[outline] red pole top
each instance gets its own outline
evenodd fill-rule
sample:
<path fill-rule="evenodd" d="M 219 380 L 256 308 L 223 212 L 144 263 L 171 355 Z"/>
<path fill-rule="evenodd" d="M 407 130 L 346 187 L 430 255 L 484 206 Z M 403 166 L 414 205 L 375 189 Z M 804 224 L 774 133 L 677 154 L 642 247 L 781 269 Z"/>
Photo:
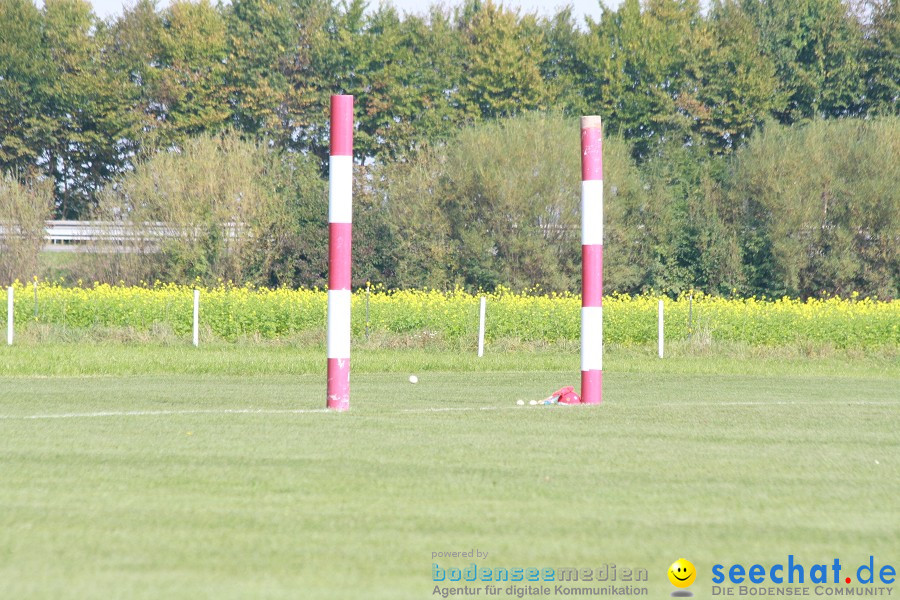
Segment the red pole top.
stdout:
<path fill-rule="evenodd" d="M 353 112 L 354 97 L 350 95 L 332 95 L 331 100 L 331 127 L 330 156 L 353 156 L 353 127 L 354 123 Z"/>
<path fill-rule="evenodd" d="M 582 117 L 581 123 L 582 135 L 582 181 L 602 180 L 602 135 L 601 118 L 597 116 Z"/>

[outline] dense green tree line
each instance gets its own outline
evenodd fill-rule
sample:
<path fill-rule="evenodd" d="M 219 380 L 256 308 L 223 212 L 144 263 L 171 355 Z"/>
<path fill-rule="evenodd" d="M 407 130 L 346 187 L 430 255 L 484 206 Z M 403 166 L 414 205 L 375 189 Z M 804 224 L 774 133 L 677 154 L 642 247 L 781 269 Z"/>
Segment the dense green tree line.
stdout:
<path fill-rule="evenodd" d="M 43 177 L 54 181 L 57 216 L 83 218 L 96 203 L 102 187 L 152 153 L 179 147 L 190 137 L 230 128 L 273 147 L 325 158 L 328 95 L 339 92 L 357 95 L 357 154 L 358 160 L 403 161 L 434 140 L 444 139 L 460 125 L 550 108 L 565 114 L 603 114 L 608 133 L 623 136 L 638 159 L 645 160 L 672 143 L 698 148 L 711 155 L 733 152 L 768 117 L 787 125 L 819 118 L 897 114 L 900 91 L 900 9 L 897 0 L 863 0 L 851 6 L 839 0 L 717 0 L 703 12 L 697 0 L 625 0 L 617 10 L 604 9 L 599 22 L 578 23 L 568 9 L 546 18 L 512 11 L 487 0 L 468 0 L 453 9 L 433 7 L 422 14 L 401 14 L 391 7 L 368 9 L 364 0 L 240 0 L 214 5 L 208 0 L 176 0 L 163 9 L 152 0 L 140 0 L 117 18 L 98 20 L 86 0 L 47 0 L 40 9 L 30 0 L 0 0 L 0 169 L 22 179 Z"/>
<path fill-rule="evenodd" d="M 695 288 L 717 294 L 796 296 L 861 293 L 890 299 L 900 296 L 900 158 L 900 119 L 895 118 L 818 120 L 803 127 L 789 127 L 770 121 L 743 146 L 729 157 L 702 157 L 696 148 L 677 146 L 663 150 L 662 158 L 638 163 L 630 156 L 631 145 L 620 135 L 608 136 L 604 144 L 605 235 L 605 290 L 638 293 L 652 290 L 676 293 Z M 547 290 L 580 290 L 579 148 L 577 119 L 534 113 L 465 129 L 442 146 L 420 154 L 411 162 L 390 164 L 380 173 L 372 195 L 389 200 L 384 213 L 391 243 L 379 253 L 384 263 L 375 267 L 357 263 L 357 281 L 368 278 L 403 287 L 527 288 L 536 284 Z"/>
<path fill-rule="evenodd" d="M 602 114 L 606 133 L 608 290 L 623 291 L 703 289 L 715 293 L 810 294 L 857 291 L 889 297 L 900 296 L 900 199 L 897 195 L 900 79 L 900 2 L 881 0 L 717 0 L 702 10 L 697 0 L 627 0 L 595 22 L 578 23 L 568 9 L 547 17 L 510 11 L 487 0 L 403 16 L 391 7 L 369 10 L 363 0 L 235 0 L 227 4 L 176 0 L 165 8 L 140 0 L 117 18 L 98 20 L 85 0 L 0 0 L 0 215 L 38 233 L 41 216 L 166 222 L 192 234 L 115 256 L 99 254 L 77 266 L 86 278 L 250 281 L 267 285 L 324 285 L 326 275 L 324 168 L 328 145 L 328 97 L 335 92 L 356 95 L 355 283 L 371 281 L 393 286 L 542 287 L 577 291 L 577 115 Z M 35 262 L 15 259 L 9 245 L 2 248 L 8 277 Z M 237 221 L 243 229 L 238 239 L 228 227 Z M 16 255 L 34 254 L 23 241 Z"/>
<path fill-rule="evenodd" d="M 631 156 L 632 145 L 620 135 L 607 136 L 604 146 L 606 292 L 681 292 L 692 289 L 725 295 L 811 296 L 858 293 L 886 298 L 900 297 L 900 117 L 818 120 L 799 128 L 768 121 L 744 146 L 726 157 L 699 156 L 696 148 L 673 146 L 657 158 L 639 163 Z M 581 288 L 578 118 L 536 112 L 462 128 L 443 143 L 422 150 L 409 160 L 357 166 L 354 189 L 354 285 L 381 284 L 391 288 L 539 289 L 576 292 Z M 69 277 L 89 281 L 246 282 L 269 286 L 325 286 L 327 281 L 327 193 L 316 156 L 278 151 L 230 132 L 192 137 L 176 152 L 158 152 L 104 190 L 95 216 L 117 228 L 120 222 L 151 229 L 110 253 L 109 242 L 99 242 L 95 252 L 80 255 Z M 25 235 L 0 239 L 0 277 L 30 279 L 40 245 L 42 225 L 51 207 L 49 185 L 20 185 L 7 177 L 0 186 L 0 223 L 17 222 Z M 156 223 L 165 223 L 171 235 L 159 237 Z"/>

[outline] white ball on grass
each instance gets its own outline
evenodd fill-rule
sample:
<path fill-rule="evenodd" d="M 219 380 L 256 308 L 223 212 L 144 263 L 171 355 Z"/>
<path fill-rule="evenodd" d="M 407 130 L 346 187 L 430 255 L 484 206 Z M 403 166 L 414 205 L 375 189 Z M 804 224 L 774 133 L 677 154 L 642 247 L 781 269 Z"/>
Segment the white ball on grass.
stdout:
<path fill-rule="evenodd" d="M 533 405 L 531 406 L 537 405 L 537 401 L 533 400 L 531 400 L 530 402 L 529 400 L 529 405 Z"/>
<path fill-rule="evenodd" d="M 409 382 L 413 384 L 416 384 L 418 381 L 418 377 L 415 375 L 410 375 L 409 378 Z"/>
<path fill-rule="evenodd" d="M 518 405 L 521 406 L 525 404 L 524 400 L 520 400 L 522 399 L 516 401 L 517 406 Z"/>

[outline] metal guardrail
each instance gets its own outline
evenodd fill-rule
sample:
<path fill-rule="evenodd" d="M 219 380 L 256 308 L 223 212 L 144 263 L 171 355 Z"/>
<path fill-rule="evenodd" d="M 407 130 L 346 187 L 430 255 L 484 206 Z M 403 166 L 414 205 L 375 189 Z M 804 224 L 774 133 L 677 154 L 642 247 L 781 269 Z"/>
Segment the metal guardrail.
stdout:
<path fill-rule="evenodd" d="M 60 252 L 69 252 L 86 249 L 81 247 L 101 242 L 106 247 L 126 244 L 130 242 L 152 241 L 171 236 L 176 234 L 162 223 L 149 223 L 139 227 L 131 225 L 113 222 L 47 221 L 45 241 L 46 239 L 45 251 Z"/>
<path fill-rule="evenodd" d="M 95 251 L 99 252 L 134 251 L 139 248 L 147 252 L 154 252 L 160 240 L 199 233 L 195 228 L 180 228 L 161 222 L 151 222 L 138 224 L 110 221 L 90 221 L 52 220 L 46 222 L 44 252 L 60 252 Z M 225 224 L 229 237 L 237 237 L 240 229 L 236 223 Z M 0 224 L 0 238 L 16 234 L 16 229 Z"/>

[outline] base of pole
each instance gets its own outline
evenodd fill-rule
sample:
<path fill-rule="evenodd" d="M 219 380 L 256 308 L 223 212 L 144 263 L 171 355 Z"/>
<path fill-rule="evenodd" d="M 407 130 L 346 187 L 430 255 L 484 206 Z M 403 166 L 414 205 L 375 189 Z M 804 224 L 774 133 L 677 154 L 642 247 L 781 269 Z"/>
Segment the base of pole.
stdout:
<path fill-rule="evenodd" d="M 587 371 L 582 371 L 582 388 L 581 400 L 583 404 L 602 404 L 602 370 L 589 370 Z"/>
<path fill-rule="evenodd" d="M 345 359 L 329 358 L 327 368 L 327 408 L 331 410 L 340 411 L 347 411 L 350 407 L 350 358 Z"/>

